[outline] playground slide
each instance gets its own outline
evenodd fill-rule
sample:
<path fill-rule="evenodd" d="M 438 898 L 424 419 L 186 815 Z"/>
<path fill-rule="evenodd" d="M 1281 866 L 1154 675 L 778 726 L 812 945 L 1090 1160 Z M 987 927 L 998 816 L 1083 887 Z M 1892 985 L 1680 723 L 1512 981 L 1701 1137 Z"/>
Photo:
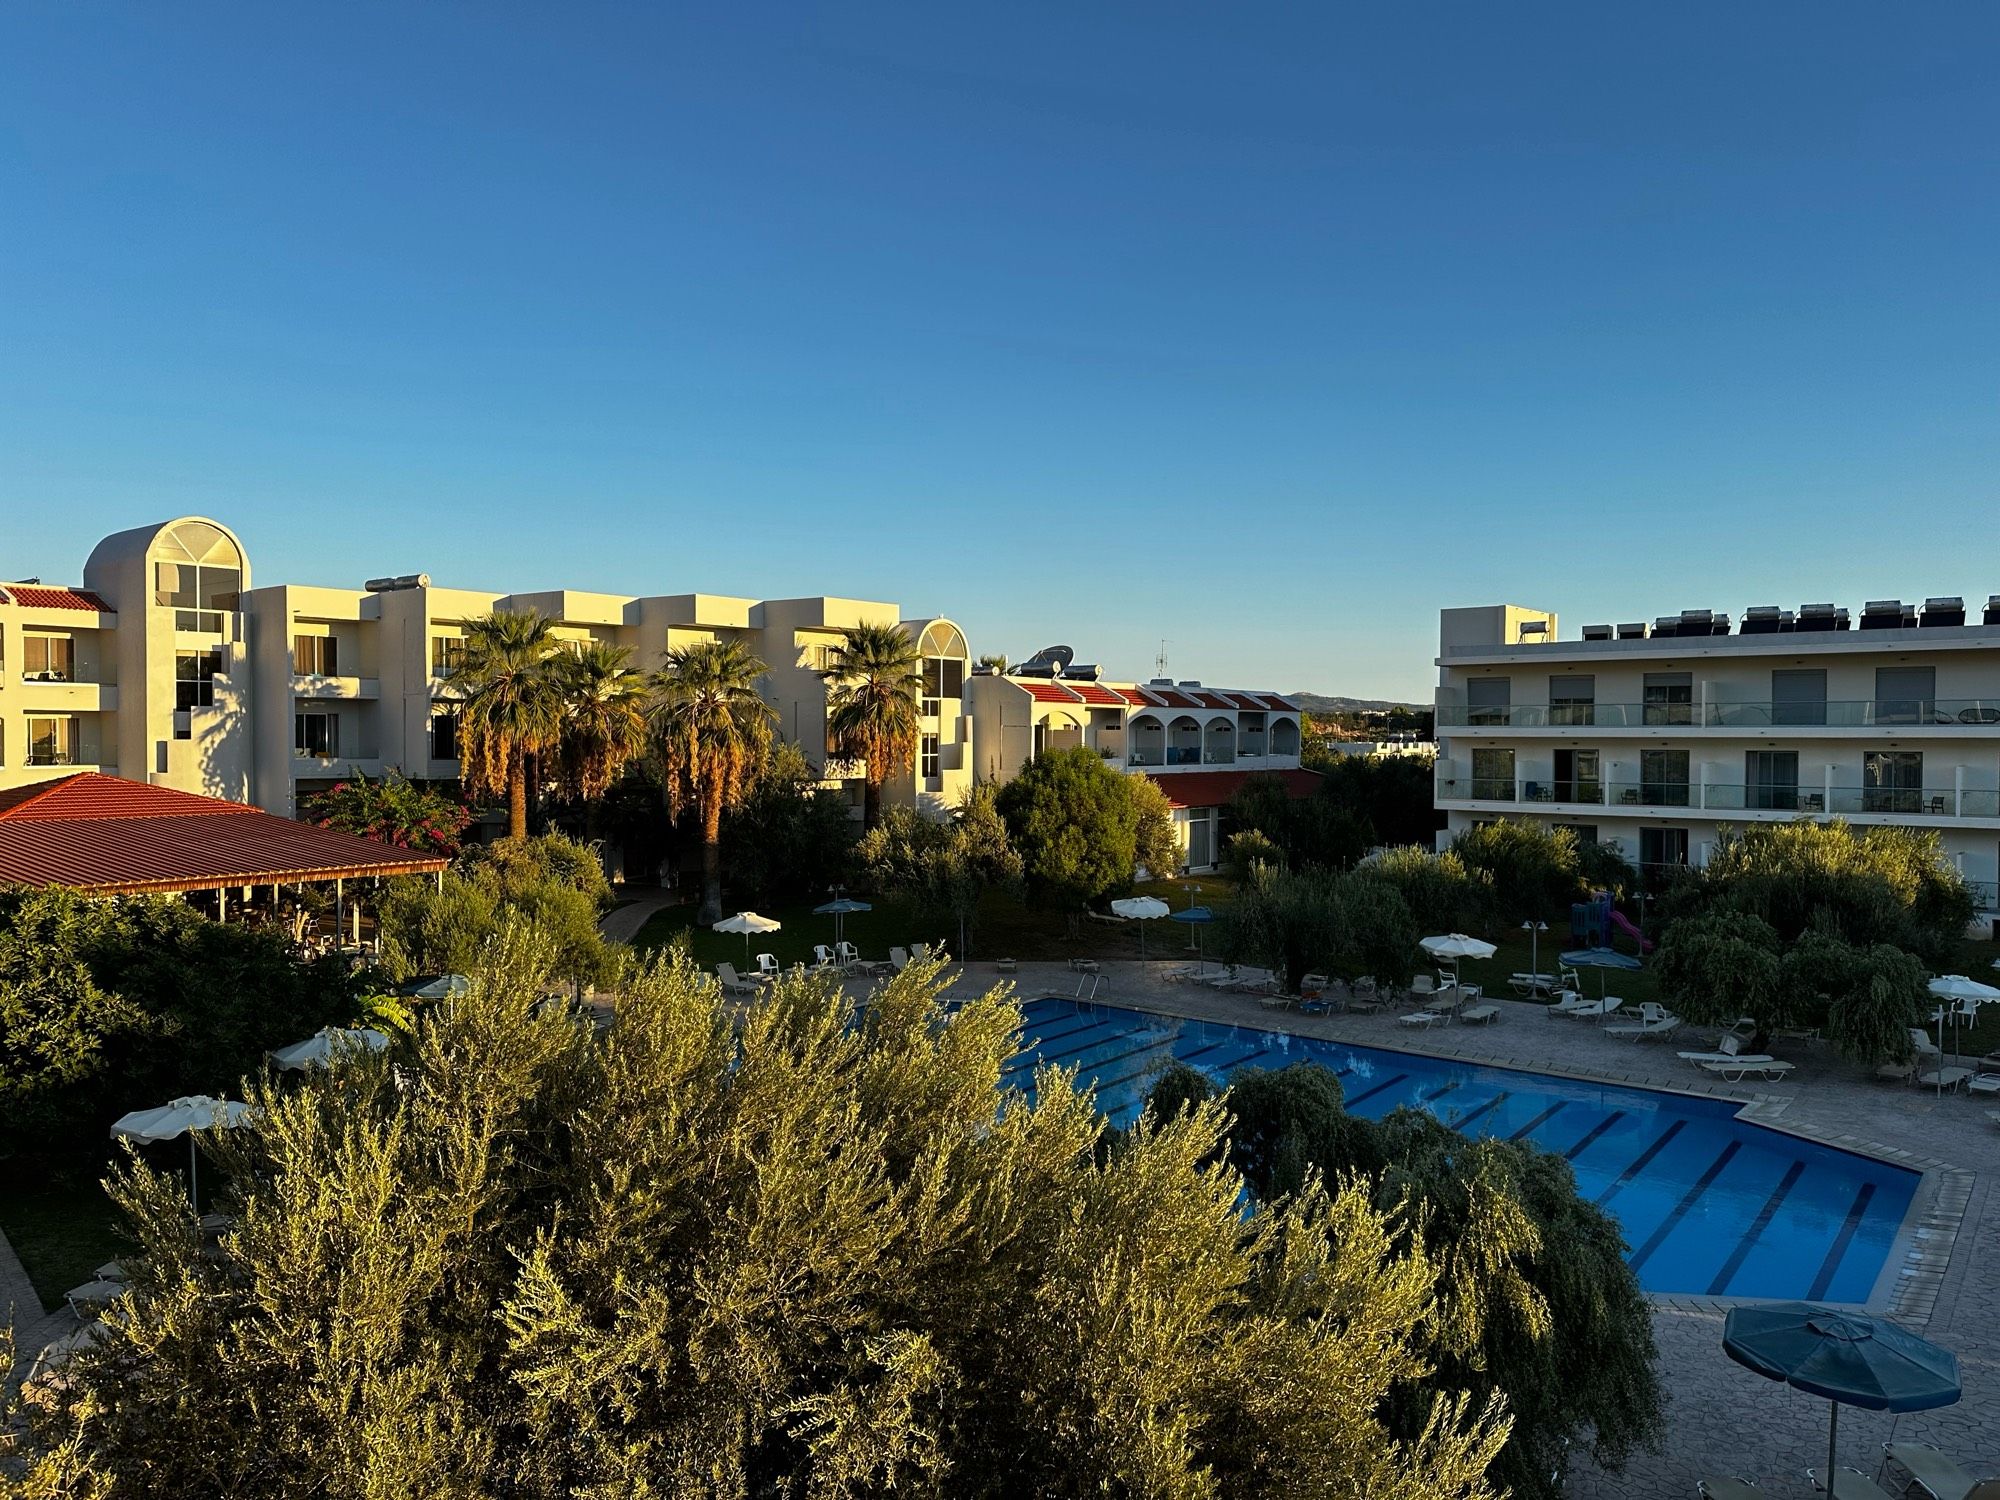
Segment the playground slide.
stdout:
<path fill-rule="evenodd" d="M 1654 946 L 1629 919 L 1614 909 L 1608 913 L 1609 921 L 1621 934 L 1635 939 L 1642 955 L 1649 953 Z"/>

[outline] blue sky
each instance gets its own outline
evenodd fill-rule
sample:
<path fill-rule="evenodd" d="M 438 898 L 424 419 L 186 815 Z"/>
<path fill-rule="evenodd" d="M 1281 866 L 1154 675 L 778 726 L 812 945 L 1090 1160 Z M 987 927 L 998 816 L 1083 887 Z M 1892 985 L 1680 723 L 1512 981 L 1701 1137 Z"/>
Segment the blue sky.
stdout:
<path fill-rule="evenodd" d="M 1042 5 L 779 8 L 422 3 L 259 6 L 20 0 L 0 10 L 0 574 L 74 577 L 96 536 L 190 510 L 235 524 L 263 580 L 339 583 L 414 569 L 466 586 L 864 595 L 955 614 L 981 649 L 1014 654 L 1060 639 L 1118 672 L 1147 674 L 1163 638 L 1174 675 L 1290 689 L 1427 697 L 1439 606 L 1509 600 L 1558 608 L 1575 625 L 1702 607 L 1999 591 L 2000 6 L 1982 5 L 1382 6 Z"/>

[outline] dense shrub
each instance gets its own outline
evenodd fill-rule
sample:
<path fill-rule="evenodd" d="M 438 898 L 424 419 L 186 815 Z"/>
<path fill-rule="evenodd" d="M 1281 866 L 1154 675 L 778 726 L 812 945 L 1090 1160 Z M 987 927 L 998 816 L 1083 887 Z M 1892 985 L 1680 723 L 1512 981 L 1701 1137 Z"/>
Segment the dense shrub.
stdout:
<path fill-rule="evenodd" d="M 1245 1219 L 1236 1171 L 1210 1168 L 1226 1122 L 1215 1104 L 1137 1129 L 1100 1155 L 1101 1120 L 1061 1075 L 1045 1074 L 1033 1099 L 999 1092 L 1022 1018 L 996 991 L 946 1012 L 939 969 L 913 966 L 858 1011 L 831 982 L 795 977 L 740 1019 L 692 967 L 664 965 L 634 978 L 602 1040 L 537 1007 L 549 957 L 504 937 L 468 996 L 422 1015 L 410 1045 L 258 1098 L 263 1124 L 213 1143 L 237 1228 L 207 1247 L 172 1186 L 139 1168 L 114 1184 L 141 1246 L 126 1262 L 136 1295 L 100 1343 L 74 1357 L 26 1456 L 38 1493 L 129 1497 L 357 1495 L 951 1497 L 1231 1496 L 1233 1500 L 1490 1500 L 1484 1471 L 1508 1431 L 1497 1381 L 1468 1370 L 1478 1401 L 1433 1375 L 1437 1298 L 1459 1296 L 1366 1187 L 1329 1180 Z"/>
<path fill-rule="evenodd" d="M 737 903 L 762 908 L 823 899 L 825 891 L 849 877 L 859 831 L 843 794 L 819 785 L 819 777 L 795 744 L 774 740 L 753 786 L 740 804 L 724 812 L 721 824 L 722 861 Z M 690 838 L 699 837 L 690 817 Z"/>
<path fill-rule="evenodd" d="M 1256 828 L 1247 828 L 1228 837 L 1223 868 L 1231 879 L 1240 883 L 1249 880 L 1255 869 L 1261 866 L 1281 868 L 1285 865 L 1285 855 L 1278 845 Z"/>
<path fill-rule="evenodd" d="M 1495 911 L 1494 883 L 1490 872 L 1470 869 L 1455 851 L 1435 853 L 1426 848 L 1405 845 L 1385 850 L 1367 860 L 1365 870 L 1396 888 L 1424 936 L 1455 932 L 1476 933 L 1484 928 Z"/>
<path fill-rule="evenodd" d="M 1324 777 L 1319 794 L 1331 807 L 1363 823 L 1368 831 L 1366 846 L 1434 845 L 1437 831 L 1444 827 L 1444 819 L 1435 807 L 1434 758 L 1426 755 L 1367 756 L 1328 756 L 1310 758 L 1307 763 Z"/>
<path fill-rule="evenodd" d="M 1022 862 L 1029 896 L 1041 904 L 1074 909 L 1130 887 L 1135 877 L 1138 813 L 1126 776 L 1108 767 L 1096 753 L 1083 747 L 1039 755 L 999 791 L 996 805 Z"/>
<path fill-rule="evenodd" d="M 1600 845 L 1582 845 L 1571 829 L 1545 826 L 1531 820 L 1503 819 L 1463 831 L 1454 839 L 1451 848 L 1469 870 L 1484 872 L 1491 880 L 1496 916 L 1506 923 L 1565 914 L 1569 905 L 1599 889 L 1620 889 L 1630 886 L 1633 874 L 1615 852 Z"/>
<path fill-rule="evenodd" d="M 1758 916 L 1788 943 L 1816 927 L 1859 947 L 1885 943 L 1910 951 L 1936 967 L 1948 965 L 1975 911 L 1972 895 L 1945 854 L 1936 832 L 1883 825 L 1858 831 L 1842 821 L 1800 821 L 1754 826 L 1719 841 L 1705 866 L 1677 885 L 1663 903 L 1662 914 L 1669 921 L 1725 908 Z"/>
<path fill-rule="evenodd" d="M 1483 1393 L 1504 1391 L 1517 1420 L 1492 1470 L 1494 1478 L 1528 1500 L 1556 1500 L 1577 1450 L 1616 1473 L 1635 1449 L 1659 1446 L 1664 1405 L 1649 1305 L 1627 1263 L 1618 1223 L 1579 1195 L 1568 1163 L 1525 1143 L 1469 1141 L 1427 1114 L 1403 1109 L 1376 1123 L 1343 1112 L 1339 1080 L 1325 1068 L 1300 1064 L 1283 1070 L 1239 1072 L 1220 1099 L 1230 1116 L 1225 1154 L 1263 1205 L 1280 1202 L 1317 1180 L 1359 1179 L 1371 1185 L 1378 1210 L 1394 1213 L 1442 1273 L 1426 1345 L 1447 1382 Z M 1169 1119 L 1216 1096 L 1215 1085 L 1182 1064 L 1161 1077 L 1150 1100 L 1155 1117 Z M 1426 1418 L 1421 1406 L 1398 1404 L 1391 1425 L 1400 1435 L 1415 1432 Z"/>
<path fill-rule="evenodd" d="M 1347 980 L 1368 975 L 1399 984 L 1408 981 L 1419 959 L 1417 927 L 1396 887 L 1366 870 L 1341 873 L 1314 868 L 1295 872 L 1259 865 L 1240 889 L 1221 922 L 1221 952 L 1228 960 L 1270 967 L 1294 987 L 1305 973 L 1318 972 Z"/>
<path fill-rule="evenodd" d="M 990 786 L 975 787 L 949 821 L 933 821 L 905 808 L 886 808 L 879 824 L 863 836 L 857 855 L 866 889 L 906 903 L 919 925 L 935 924 L 939 931 L 955 925 L 957 933 L 956 955 L 966 959 L 982 899 L 989 889 L 1013 889 L 1021 880 L 1022 863 L 1011 847 Z"/>
<path fill-rule="evenodd" d="M 421 975 L 470 972 L 511 915 L 525 919 L 558 954 L 558 967 L 566 980 L 583 985 L 605 983 L 616 973 L 620 953 L 602 940 L 596 923 L 611 901 L 611 886 L 593 849 L 558 833 L 525 839 L 507 839 L 469 848 L 439 881 L 417 876 L 391 881 L 377 907 L 383 967 L 398 981 Z"/>
<path fill-rule="evenodd" d="M 1148 776 L 1138 775 L 1125 778 L 1134 813 L 1134 849 L 1135 869 L 1154 879 L 1171 879 L 1181 870 L 1184 857 L 1175 823 L 1173 805 L 1158 783 Z"/>
<path fill-rule="evenodd" d="M 395 770 L 375 782 L 358 773 L 307 799 L 300 815 L 317 825 L 395 845 L 449 856 L 459 852 L 472 816 L 460 797 L 433 784 L 411 781 Z"/>
<path fill-rule="evenodd" d="M 361 989 L 342 960 L 301 961 L 275 930 L 214 922 L 176 898 L 163 896 L 91 897 L 61 889 L 0 891 L 0 1151 L 101 1150 L 104 1129 L 117 1115 L 191 1093 L 231 1093 L 242 1076 L 261 1067 L 263 1053 L 357 1016 Z"/>
<path fill-rule="evenodd" d="M 1257 830 L 1283 853 L 1285 862 L 1297 869 L 1312 866 L 1334 869 L 1350 867 L 1376 842 L 1376 829 L 1364 808 L 1353 806 L 1327 791 L 1325 782 L 1311 797 L 1295 798 L 1283 778 L 1269 774 L 1255 774 L 1245 779 L 1228 809 L 1227 820 L 1232 828 Z"/>

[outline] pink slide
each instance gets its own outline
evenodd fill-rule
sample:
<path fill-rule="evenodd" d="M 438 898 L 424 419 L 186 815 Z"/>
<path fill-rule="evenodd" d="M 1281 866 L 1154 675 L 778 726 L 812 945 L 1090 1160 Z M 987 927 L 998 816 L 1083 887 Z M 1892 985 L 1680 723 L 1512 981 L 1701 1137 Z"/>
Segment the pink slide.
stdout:
<path fill-rule="evenodd" d="M 1608 912 L 1609 922 L 1621 933 L 1636 940 L 1641 954 L 1646 954 L 1652 951 L 1654 944 L 1642 934 L 1640 930 L 1618 911 L 1613 909 Z"/>

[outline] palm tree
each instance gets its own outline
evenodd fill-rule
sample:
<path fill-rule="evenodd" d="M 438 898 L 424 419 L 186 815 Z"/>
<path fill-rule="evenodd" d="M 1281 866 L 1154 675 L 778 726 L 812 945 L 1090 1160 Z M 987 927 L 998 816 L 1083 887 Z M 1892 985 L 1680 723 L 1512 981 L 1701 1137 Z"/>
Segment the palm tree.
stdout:
<path fill-rule="evenodd" d="M 451 683 L 463 703 L 460 724 L 462 769 L 469 790 L 476 795 L 507 796 L 510 837 L 526 838 L 528 763 L 557 745 L 562 724 L 564 666 L 550 620 L 534 612 L 497 611 L 468 623 L 464 664 Z"/>
<path fill-rule="evenodd" d="M 562 659 L 563 720 L 556 752 L 556 771 L 565 796 L 588 805 L 600 800 L 627 763 L 644 750 L 646 739 L 646 685 L 644 677 L 630 668 L 630 648 L 592 641 L 573 654 L 565 652 Z"/>
<path fill-rule="evenodd" d="M 725 640 L 674 648 L 655 680 L 654 727 L 672 815 L 678 817 L 685 806 L 693 805 L 700 815 L 703 837 L 703 897 L 697 921 L 709 925 L 721 918 L 720 819 L 724 811 L 742 800 L 767 749 L 774 712 L 757 690 L 757 682 L 769 669 L 737 641 Z"/>
<path fill-rule="evenodd" d="M 872 829 L 880 822 L 882 786 L 891 773 L 908 765 L 917 748 L 920 731 L 921 660 L 916 642 L 896 624 L 863 623 L 845 629 L 842 643 L 832 649 L 824 676 L 828 682 L 827 705 L 829 737 L 841 754 L 861 759 L 864 770 L 864 828 Z"/>

